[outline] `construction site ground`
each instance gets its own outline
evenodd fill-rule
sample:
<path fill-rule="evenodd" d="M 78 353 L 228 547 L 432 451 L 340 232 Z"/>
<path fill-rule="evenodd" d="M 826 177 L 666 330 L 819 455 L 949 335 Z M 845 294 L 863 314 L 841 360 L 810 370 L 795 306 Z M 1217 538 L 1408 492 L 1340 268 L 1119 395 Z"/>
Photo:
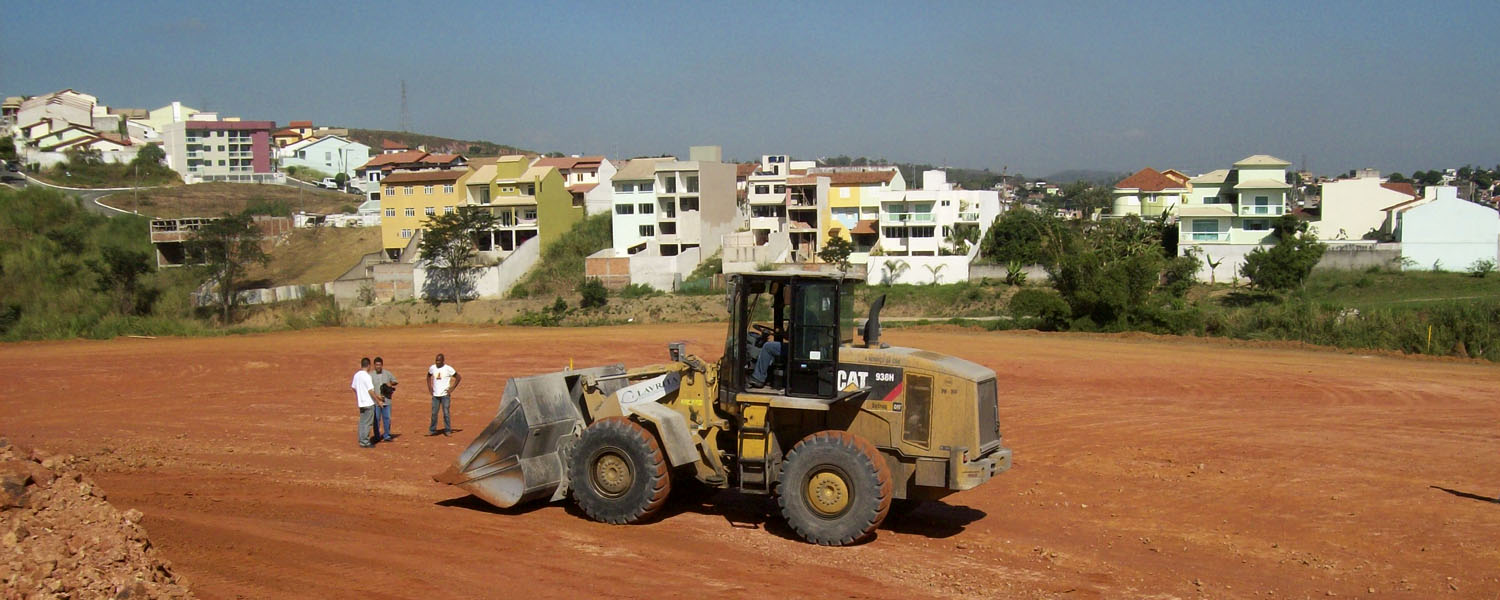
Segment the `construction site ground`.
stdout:
<path fill-rule="evenodd" d="M 138 509 L 153 544 L 201 598 L 783 597 L 896 598 L 1437 598 L 1495 598 L 1500 588 L 1500 410 L 1500 368 L 1487 364 L 1176 338 L 987 332 L 942 328 L 888 330 L 887 341 L 956 355 L 993 367 L 1000 375 L 1002 427 L 1016 466 L 988 484 L 887 524 L 869 544 L 828 549 L 799 542 L 760 499 L 726 492 L 675 499 L 659 522 L 613 527 L 585 520 L 569 503 L 543 504 L 500 510 L 432 480 L 491 419 L 507 377 L 618 361 L 634 366 L 665 359 L 667 341 L 688 340 L 691 352 L 717 358 L 723 346 L 721 324 L 549 329 L 449 326 L 332 329 L 214 338 L 22 343 L 0 346 L 0 434 L 20 444 L 71 455 L 120 511 Z M 404 384 L 393 406 L 397 441 L 366 450 L 356 446 L 354 397 L 347 386 L 359 356 L 382 355 Z M 454 437 L 427 437 L 423 374 L 438 351 L 465 376 L 453 399 Z"/>

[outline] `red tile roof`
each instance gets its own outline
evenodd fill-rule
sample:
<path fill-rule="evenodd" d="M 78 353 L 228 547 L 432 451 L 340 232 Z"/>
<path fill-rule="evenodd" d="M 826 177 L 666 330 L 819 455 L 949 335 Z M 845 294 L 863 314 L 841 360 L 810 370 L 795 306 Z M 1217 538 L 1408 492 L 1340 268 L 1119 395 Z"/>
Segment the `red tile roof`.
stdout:
<path fill-rule="evenodd" d="M 830 178 L 830 185 L 838 186 L 889 183 L 894 179 L 895 170 L 882 170 L 880 171 L 866 171 L 819 173 L 813 174 L 816 176 Z"/>
<path fill-rule="evenodd" d="M 394 149 L 406 149 L 410 148 L 406 144 L 386 139 L 382 141 L 382 148 L 387 150 Z"/>
<path fill-rule="evenodd" d="M 300 133 L 290 129 L 283 129 L 278 131 L 274 132 L 273 137 L 281 137 L 300 136 Z"/>
<path fill-rule="evenodd" d="M 1382 182 L 1381 187 L 1407 195 L 1415 198 L 1418 196 L 1412 184 L 1408 182 Z"/>
<path fill-rule="evenodd" d="M 878 220 L 860 220 L 850 231 L 851 234 L 873 234 L 877 233 L 875 226 Z"/>
<path fill-rule="evenodd" d="M 759 166 L 758 163 L 740 163 L 736 165 L 736 177 L 747 177 L 755 172 Z"/>
<path fill-rule="evenodd" d="M 602 156 L 584 156 L 580 157 L 543 157 L 537 159 L 535 166 L 544 167 L 553 167 L 559 169 L 585 169 L 592 168 L 597 169 L 605 158 Z"/>
<path fill-rule="evenodd" d="M 1126 178 L 1115 185 L 1115 189 L 1137 189 L 1144 192 L 1155 192 L 1167 189 L 1182 189 L 1184 184 L 1151 168 L 1147 167 Z"/>
<path fill-rule="evenodd" d="M 451 163 L 461 158 L 461 156 L 457 154 L 427 154 L 420 159 L 420 162 L 427 163 Z"/>
<path fill-rule="evenodd" d="M 576 184 L 568 186 L 567 189 L 572 193 L 585 194 L 597 187 L 598 183 L 589 183 L 585 184 Z"/>
<path fill-rule="evenodd" d="M 115 132 L 102 132 L 98 134 L 99 137 L 123 146 L 128 146 L 132 145 L 131 139 Z"/>
<path fill-rule="evenodd" d="M 288 127 L 295 128 L 309 128 L 313 127 L 313 121 L 291 121 L 288 125 Z"/>
<path fill-rule="evenodd" d="M 359 169 L 367 169 L 392 164 L 408 163 L 420 161 L 427 153 L 419 151 L 409 150 L 407 151 L 384 154 L 374 156 Z"/>
<path fill-rule="evenodd" d="M 430 170 L 428 171 L 400 171 L 392 173 L 383 179 L 381 183 L 412 183 L 435 182 L 455 182 L 468 171 L 456 170 Z"/>

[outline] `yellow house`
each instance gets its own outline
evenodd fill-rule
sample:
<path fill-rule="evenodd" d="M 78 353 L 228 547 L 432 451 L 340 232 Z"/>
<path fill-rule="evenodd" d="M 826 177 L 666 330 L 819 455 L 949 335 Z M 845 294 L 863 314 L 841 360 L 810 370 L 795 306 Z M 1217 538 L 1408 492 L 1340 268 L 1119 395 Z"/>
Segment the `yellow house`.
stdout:
<path fill-rule="evenodd" d="M 512 155 L 499 158 L 494 165 L 494 176 L 489 185 L 488 204 L 499 223 L 493 235 L 493 249 L 502 252 L 510 252 L 531 238 L 539 237 L 542 250 L 556 241 L 584 217 L 584 207 L 567 188 L 565 179 L 557 168 L 549 166 L 537 166 L 535 160 L 525 156 Z"/>
<path fill-rule="evenodd" d="M 457 207 L 466 203 L 464 182 L 471 172 L 463 169 L 445 170 L 395 171 L 381 180 L 382 233 L 383 247 L 394 258 L 423 227 L 429 217 L 439 214 L 452 213 Z"/>

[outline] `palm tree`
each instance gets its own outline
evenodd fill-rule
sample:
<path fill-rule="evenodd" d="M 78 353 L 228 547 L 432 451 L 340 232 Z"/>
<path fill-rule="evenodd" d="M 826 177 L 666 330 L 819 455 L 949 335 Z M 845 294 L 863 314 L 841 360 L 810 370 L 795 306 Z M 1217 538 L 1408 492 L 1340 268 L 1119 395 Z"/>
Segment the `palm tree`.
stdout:
<path fill-rule="evenodd" d="M 883 279 L 884 285 L 891 285 L 902 273 L 911 267 L 906 261 L 898 259 L 889 259 L 884 262 L 884 270 L 885 274 Z"/>
<path fill-rule="evenodd" d="M 944 264 L 932 265 L 925 265 L 925 267 L 931 274 L 933 279 L 931 283 L 935 285 L 940 283 L 940 272 L 949 265 Z"/>

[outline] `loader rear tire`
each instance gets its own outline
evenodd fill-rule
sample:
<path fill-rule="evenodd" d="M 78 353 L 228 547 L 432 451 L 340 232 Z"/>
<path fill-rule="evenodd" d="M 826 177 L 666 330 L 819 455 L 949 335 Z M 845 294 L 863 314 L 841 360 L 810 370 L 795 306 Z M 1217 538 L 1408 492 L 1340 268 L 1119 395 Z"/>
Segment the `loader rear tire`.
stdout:
<path fill-rule="evenodd" d="M 804 437 L 786 456 L 778 482 L 777 499 L 782 515 L 799 536 L 812 543 L 830 546 L 849 545 L 869 539 L 884 519 L 891 505 L 893 487 L 889 468 L 877 449 L 867 441 L 845 431 L 824 431 Z"/>
<path fill-rule="evenodd" d="M 635 422 L 623 417 L 609 417 L 595 422 L 585 429 L 572 451 L 569 468 L 570 487 L 576 504 L 593 520 L 614 524 L 631 524 L 647 519 L 662 507 L 670 493 L 671 481 L 668 464 L 655 436 Z"/>

